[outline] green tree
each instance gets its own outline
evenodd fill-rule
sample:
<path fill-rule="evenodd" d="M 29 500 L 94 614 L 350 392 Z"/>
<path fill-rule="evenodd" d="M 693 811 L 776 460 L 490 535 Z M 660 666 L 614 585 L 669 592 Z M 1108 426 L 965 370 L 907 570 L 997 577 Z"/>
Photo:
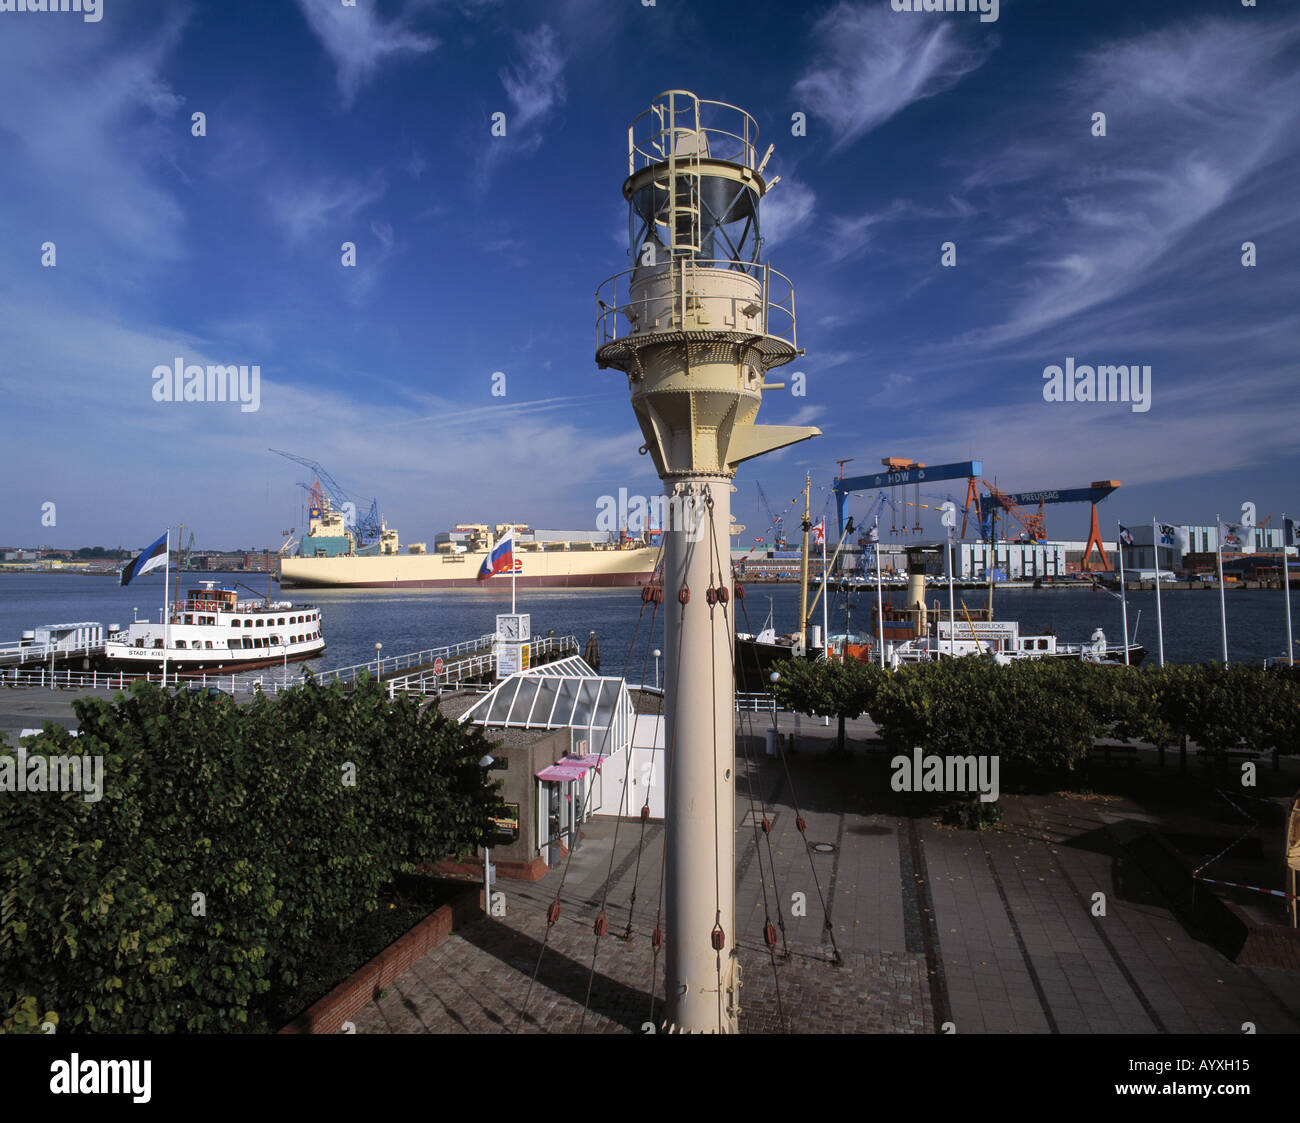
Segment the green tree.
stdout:
<path fill-rule="evenodd" d="M 327 962 L 357 924 L 377 909 L 386 885 L 421 862 L 469 852 L 488 834 L 489 820 L 500 802 L 476 763 L 490 748 L 478 729 L 456 725 L 404 698 L 393 701 L 368 680 L 352 693 L 310 682 L 304 687 L 246 705 L 137 684 L 127 696 L 78 701 L 79 738 L 51 725 L 27 747 L 28 755 L 90 754 L 104 758 L 104 798 L 89 803 L 77 792 L 7 794 L 0 848 L 0 1007 L 16 1027 L 29 1024 L 34 1009 L 58 1012 L 61 1032 L 237 1031 Z"/>
<path fill-rule="evenodd" d="M 991 660 L 971 657 L 919 664 L 898 669 L 888 678 L 872 711 L 887 745 L 896 752 L 909 752 L 915 747 L 941 755 L 997 754 L 1006 764 L 1072 768 L 1091 747 L 1102 725 L 1088 710 L 1079 693 L 1065 688 L 1070 673 L 1040 661 L 1021 661 L 1003 667 Z"/>
<path fill-rule="evenodd" d="M 871 711 L 885 679 L 885 673 L 878 666 L 851 659 L 844 662 L 802 659 L 781 661 L 773 667 L 780 676 L 774 688 L 779 703 L 786 709 L 818 716 L 832 716 L 838 719 L 836 752 L 845 751 L 845 720 Z"/>

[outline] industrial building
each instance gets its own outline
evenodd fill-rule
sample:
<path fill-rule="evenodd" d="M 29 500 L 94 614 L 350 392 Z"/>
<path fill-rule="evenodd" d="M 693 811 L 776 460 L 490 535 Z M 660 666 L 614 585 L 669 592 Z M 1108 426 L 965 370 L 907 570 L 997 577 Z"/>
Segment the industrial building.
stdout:
<path fill-rule="evenodd" d="M 1180 573 L 1187 569 L 1203 568 L 1203 558 L 1195 561 L 1189 555 L 1209 555 L 1209 565 L 1214 565 L 1219 545 L 1218 529 L 1211 525 L 1174 525 L 1172 535 L 1163 535 L 1159 546 L 1155 544 L 1155 526 L 1149 523 L 1128 527 L 1133 542 L 1124 546 L 1124 569 L 1130 571 L 1161 569 Z M 1254 552 L 1268 551 L 1279 552 L 1283 545 L 1283 531 L 1279 528 L 1253 528 Z M 1237 557 L 1247 552 L 1234 549 L 1224 557 Z"/>

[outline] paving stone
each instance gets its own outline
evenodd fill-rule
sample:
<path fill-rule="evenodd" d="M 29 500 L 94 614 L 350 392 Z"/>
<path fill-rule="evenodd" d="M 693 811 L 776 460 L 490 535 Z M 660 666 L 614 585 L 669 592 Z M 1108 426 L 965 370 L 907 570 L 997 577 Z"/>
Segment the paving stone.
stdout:
<path fill-rule="evenodd" d="M 749 761 L 737 760 L 737 822 L 750 810 L 747 783 L 773 823 L 770 846 L 754 847 L 752 827 L 738 828 L 736 901 L 742 983 L 742 1032 L 938 1033 L 934 994 L 962 1033 L 1150 1033 L 1239 1032 L 1242 1021 L 1255 1021 L 1260 1033 L 1300 1031 L 1300 973 L 1237 967 L 1186 930 L 1154 893 L 1129 901 L 1113 891 L 1113 855 L 1095 852 L 1106 831 L 1099 802 L 1050 796 L 1002 796 L 1003 823 L 985 832 L 959 831 L 907 815 L 877 756 L 836 766 L 819 754 L 836 730 L 804 721 L 799 753 L 789 758 L 789 777 L 755 737 Z M 663 848 L 662 824 L 648 827 L 639 875 L 634 874 L 638 830 L 621 830 L 611 863 L 612 821 L 600 819 L 588 823 L 561 891 L 558 870 L 536 883 L 499 882 L 508 902 L 505 918 L 482 918 L 446 940 L 354 1019 L 359 1032 L 504 1033 L 640 1032 L 663 1017 L 663 959 L 652 948 Z M 775 967 L 762 938 L 763 920 L 780 917 L 785 935 Z M 808 822 L 808 840 L 835 842 L 838 851 L 811 858 L 795 824 L 797 806 Z M 592 917 L 603 899 L 609 923 L 593 968 Z M 824 895 L 842 962 L 834 967 L 814 871 Z M 544 914 L 558 891 L 563 912 L 548 935 Z M 1090 916 L 1091 894 L 1107 892 L 1107 917 Z M 847 723 L 851 744 L 875 731 L 863 721 Z M 807 896 L 807 916 L 791 915 L 791 892 Z M 636 907 L 627 907 L 636 875 Z M 1112 820 L 1119 805 L 1103 805 Z"/>

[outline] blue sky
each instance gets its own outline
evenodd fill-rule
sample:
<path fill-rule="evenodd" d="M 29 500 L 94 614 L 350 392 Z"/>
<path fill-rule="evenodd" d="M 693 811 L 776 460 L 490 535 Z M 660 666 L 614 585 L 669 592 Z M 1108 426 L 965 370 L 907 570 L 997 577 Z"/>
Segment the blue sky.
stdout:
<path fill-rule="evenodd" d="M 1112 477 L 1125 486 L 1102 507 L 1105 520 L 1207 522 L 1254 500 L 1261 515 L 1299 509 L 1300 8 L 1269 2 L 1003 0 L 992 23 L 971 14 L 894 12 L 887 0 L 814 4 L 607 0 L 357 0 L 272 0 L 159 4 L 106 0 L 98 23 L 74 13 L 0 12 L 0 384 L 8 481 L 0 493 L 0 543 L 141 546 L 170 522 L 195 529 L 200 547 L 278 545 L 280 530 L 300 524 L 303 469 L 266 451 L 277 447 L 319 460 L 357 496 L 373 496 L 404 541 L 427 539 L 459 520 L 592 528 L 600 495 L 658 491 L 619 373 L 594 366 L 596 284 L 627 266 L 626 126 L 662 89 L 686 88 L 753 113 L 781 180 L 764 203 L 765 255 L 796 284 L 801 360 L 808 394 L 769 393 L 759 421 L 818 424 L 824 436 L 741 467 L 735 514 L 761 534 L 754 480 L 781 506 L 811 470 L 820 504 L 840 456 L 869 471 L 886 455 L 937 463 L 977 458 L 1006 490 L 1073 487 Z M 1074 361 L 1152 366 L 1151 407 L 1043 400 L 1043 368 Z M 155 402 L 153 369 L 184 361 L 260 365 L 260 405 Z M 1087 508 L 1061 507 L 1048 514 L 1052 537 L 1085 537 Z M 342 242 L 356 243 L 358 266 L 341 266 Z M 1256 243 L 1258 265 L 1242 267 L 1242 242 Z M 807 136 L 790 135 L 793 113 L 807 114 Z M 192 113 L 205 112 L 207 136 L 191 136 Z M 493 372 L 506 373 L 506 397 L 491 396 Z M 506 113 L 507 136 L 490 135 L 494 112 Z M 56 243 L 57 265 L 42 267 L 42 243 Z M 945 241 L 956 244 L 956 267 L 939 264 Z M 56 526 L 40 525 L 45 502 L 56 503 Z M 1095 112 L 1106 113 L 1107 136 L 1092 136 Z"/>

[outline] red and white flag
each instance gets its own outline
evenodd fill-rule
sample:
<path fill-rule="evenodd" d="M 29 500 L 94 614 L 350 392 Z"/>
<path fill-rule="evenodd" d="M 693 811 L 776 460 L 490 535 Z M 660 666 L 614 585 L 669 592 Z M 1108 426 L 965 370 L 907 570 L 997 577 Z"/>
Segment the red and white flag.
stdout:
<path fill-rule="evenodd" d="M 815 543 L 819 545 L 824 544 L 825 537 L 824 530 L 824 519 L 812 528 L 815 539 Z"/>

